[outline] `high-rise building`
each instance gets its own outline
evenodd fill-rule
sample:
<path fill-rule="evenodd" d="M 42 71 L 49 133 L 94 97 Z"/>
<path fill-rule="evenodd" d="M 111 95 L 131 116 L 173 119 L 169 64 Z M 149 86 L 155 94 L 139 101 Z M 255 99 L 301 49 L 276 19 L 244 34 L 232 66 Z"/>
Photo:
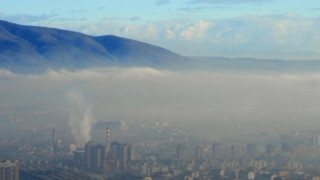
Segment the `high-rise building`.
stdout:
<path fill-rule="evenodd" d="M 187 154 L 186 147 L 185 145 L 178 145 L 177 148 L 177 158 L 180 160 L 185 160 L 187 158 Z"/>
<path fill-rule="evenodd" d="M 319 147 L 320 145 L 320 135 L 315 135 L 311 137 L 311 141 L 312 147 Z"/>
<path fill-rule="evenodd" d="M 120 163 L 120 167 L 123 172 L 127 172 L 128 168 L 128 166 L 131 162 L 133 159 L 133 150 L 131 145 L 127 144 L 123 144 L 121 148 Z"/>
<path fill-rule="evenodd" d="M 266 144 L 265 150 L 267 155 L 273 155 L 276 151 L 276 146 L 272 144 L 268 144 L 267 146 Z"/>
<path fill-rule="evenodd" d="M 0 163 L 0 180 L 19 180 L 19 162 L 17 161 L 11 161 L 7 160 Z"/>
<path fill-rule="evenodd" d="M 135 159 L 134 154 L 134 149 L 132 145 L 130 144 L 128 144 L 129 148 L 128 146 L 128 162 L 130 163 Z"/>
<path fill-rule="evenodd" d="M 197 146 L 195 149 L 195 158 L 200 160 L 204 158 L 204 148 L 201 146 Z"/>
<path fill-rule="evenodd" d="M 55 129 L 53 129 L 52 132 L 52 152 L 54 155 L 57 151 L 57 138 Z"/>
<path fill-rule="evenodd" d="M 216 143 L 212 145 L 212 153 L 215 158 L 222 156 L 223 152 L 222 154 L 223 150 L 223 144 L 219 143 Z"/>
<path fill-rule="evenodd" d="M 104 164 L 105 154 L 105 146 L 101 145 L 96 145 L 94 146 L 93 161 L 93 168 L 96 169 L 102 169 Z"/>
<path fill-rule="evenodd" d="M 126 172 L 128 171 L 128 167 L 134 158 L 133 153 L 134 155 L 133 147 L 129 144 L 121 144 L 117 142 L 112 142 L 110 152 L 107 159 L 108 161 L 108 167 L 114 170 L 115 171 Z"/>
<path fill-rule="evenodd" d="M 88 142 L 85 147 L 85 149 L 86 167 L 90 169 L 102 169 L 104 165 L 105 155 L 105 146 L 98 144 L 93 144 L 92 142 Z"/>
<path fill-rule="evenodd" d="M 239 157 L 243 155 L 245 152 L 245 147 L 241 145 L 235 144 L 234 143 L 231 147 L 231 156 L 235 157 Z"/>
<path fill-rule="evenodd" d="M 106 171 L 111 172 L 119 172 L 120 170 L 120 162 L 119 158 L 120 154 L 121 144 L 117 142 L 112 142 L 110 145 L 110 152 L 108 153 L 107 160 L 105 168 Z"/>
<path fill-rule="evenodd" d="M 85 151 L 81 150 L 77 150 L 79 151 L 74 151 L 74 159 L 76 167 L 80 167 L 79 168 L 87 166 L 86 165 L 86 155 Z"/>
<path fill-rule="evenodd" d="M 281 146 L 281 151 L 282 153 L 286 153 L 291 152 L 291 146 L 287 143 L 282 143 Z"/>
<path fill-rule="evenodd" d="M 93 144 L 92 142 L 88 142 L 85 146 L 85 156 L 86 162 L 85 160 L 86 164 L 87 169 L 88 168 L 92 168 L 92 150 Z"/>
<path fill-rule="evenodd" d="M 251 144 L 247 144 L 247 154 L 251 156 L 255 156 L 257 153 L 257 145 L 253 143 L 249 143 Z"/>

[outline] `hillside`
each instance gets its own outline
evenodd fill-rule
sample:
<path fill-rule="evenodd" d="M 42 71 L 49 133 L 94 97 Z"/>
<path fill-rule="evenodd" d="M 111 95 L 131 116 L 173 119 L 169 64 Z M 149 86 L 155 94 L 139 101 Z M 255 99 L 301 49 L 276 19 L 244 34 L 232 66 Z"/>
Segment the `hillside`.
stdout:
<path fill-rule="evenodd" d="M 15 24 L 4 21 L 0 21 L 0 67 L 8 69 L 17 72 L 33 72 L 44 71 L 49 68 L 52 69 L 59 69 L 63 68 L 72 70 L 77 69 L 81 69 L 90 67 L 113 66 L 147 66 L 161 68 L 178 67 L 184 61 L 189 59 L 179 55 L 163 48 L 149 44 L 133 40 L 110 35 L 97 37 L 75 32 L 51 28 L 28 26 Z"/>

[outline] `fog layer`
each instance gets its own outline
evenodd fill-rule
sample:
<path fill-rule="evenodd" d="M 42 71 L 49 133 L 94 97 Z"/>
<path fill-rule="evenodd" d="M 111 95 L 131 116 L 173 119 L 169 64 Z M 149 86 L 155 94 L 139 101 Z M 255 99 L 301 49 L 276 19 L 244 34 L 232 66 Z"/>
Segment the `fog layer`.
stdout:
<path fill-rule="evenodd" d="M 320 118 L 320 74 L 292 74 L 270 73 L 257 74 L 212 72 L 175 72 L 158 70 L 150 68 L 102 68 L 100 69 L 90 69 L 72 72 L 64 70 L 58 71 L 50 71 L 41 75 L 27 75 L 15 74 L 5 70 L 0 70 L 0 96 L 1 108 L 9 106 L 30 107 L 38 108 L 42 111 L 66 111 L 71 112 L 69 124 L 75 124 L 77 120 L 82 123 L 86 122 L 90 124 L 94 122 L 91 118 L 97 120 L 165 120 L 171 122 L 192 122 L 196 123 L 212 121 L 267 122 L 273 123 L 283 121 L 300 122 L 302 127 L 308 121 L 314 121 Z M 87 133 L 83 133 L 84 141 L 88 140 Z M 76 142 L 81 143 L 82 139 Z M 79 129 L 84 128 L 79 125 Z"/>

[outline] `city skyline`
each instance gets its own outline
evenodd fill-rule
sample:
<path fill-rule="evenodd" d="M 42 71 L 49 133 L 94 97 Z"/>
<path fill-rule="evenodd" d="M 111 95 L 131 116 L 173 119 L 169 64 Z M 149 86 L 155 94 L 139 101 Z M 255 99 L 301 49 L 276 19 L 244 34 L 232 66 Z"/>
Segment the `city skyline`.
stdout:
<path fill-rule="evenodd" d="M 18 0 L 0 1 L 0 71 L 0 180 L 54 179 L 167 180 L 320 180 L 320 30 L 320 9 L 316 0 L 278 0 L 123 0 L 119 1 L 105 0 L 66 0 L 46 1 L 32 0 L 26 1 Z"/>

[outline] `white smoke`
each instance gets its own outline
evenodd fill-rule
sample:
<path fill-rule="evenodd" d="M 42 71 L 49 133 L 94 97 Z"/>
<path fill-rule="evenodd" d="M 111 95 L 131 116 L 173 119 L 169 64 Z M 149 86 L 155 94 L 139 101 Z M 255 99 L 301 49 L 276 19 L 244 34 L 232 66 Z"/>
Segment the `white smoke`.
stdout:
<path fill-rule="evenodd" d="M 70 113 L 68 125 L 70 126 L 72 134 L 74 138 L 76 143 L 78 146 L 82 146 L 86 143 L 91 140 L 91 131 L 93 126 L 96 122 L 92 116 L 91 106 L 87 104 L 83 96 L 80 92 L 69 92 L 67 95 L 67 99 L 69 103 L 70 107 Z"/>

